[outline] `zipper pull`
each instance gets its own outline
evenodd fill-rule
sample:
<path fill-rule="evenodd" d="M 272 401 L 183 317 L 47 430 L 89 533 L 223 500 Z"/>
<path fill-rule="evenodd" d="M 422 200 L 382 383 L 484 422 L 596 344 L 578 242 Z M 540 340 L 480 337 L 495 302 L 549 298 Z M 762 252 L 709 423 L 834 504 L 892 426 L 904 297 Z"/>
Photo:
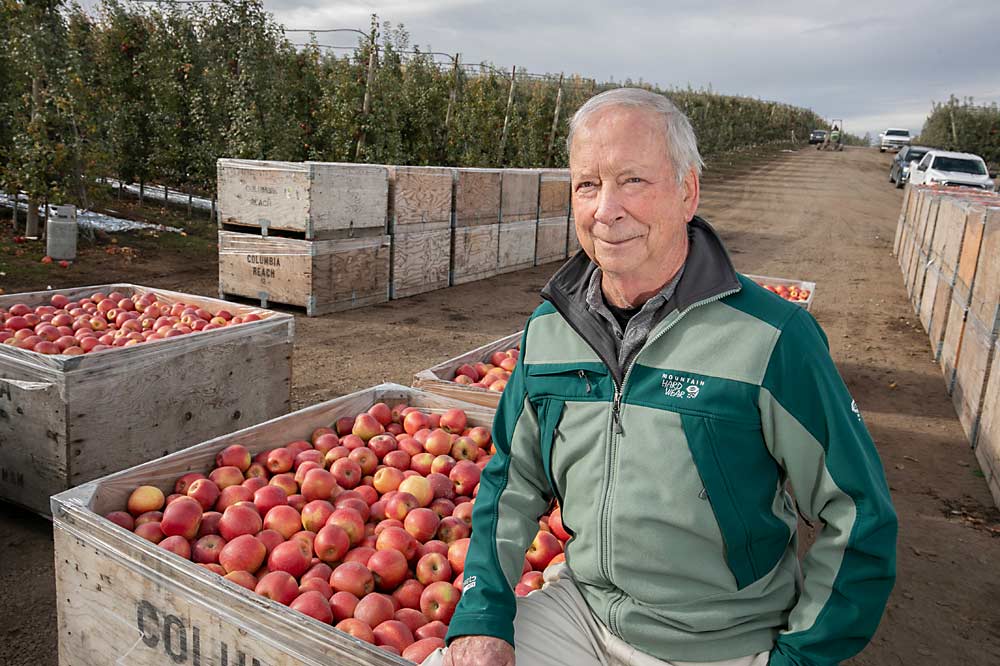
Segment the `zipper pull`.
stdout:
<path fill-rule="evenodd" d="M 616 402 L 613 407 L 613 424 L 615 433 L 619 435 L 623 434 L 623 429 L 621 423 L 620 416 L 620 412 L 618 403 Z"/>
<path fill-rule="evenodd" d="M 582 370 L 578 370 L 578 374 L 580 378 L 586 383 L 586 392 L 588 395 L 591 391 L 591 384 L 584 370 L 580 369 Z"/>

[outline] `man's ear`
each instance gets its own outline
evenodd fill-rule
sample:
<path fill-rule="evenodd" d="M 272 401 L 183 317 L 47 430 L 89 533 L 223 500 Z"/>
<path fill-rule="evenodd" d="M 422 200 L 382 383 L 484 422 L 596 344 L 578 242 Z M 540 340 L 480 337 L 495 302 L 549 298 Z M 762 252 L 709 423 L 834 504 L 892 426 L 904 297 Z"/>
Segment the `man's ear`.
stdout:
<path fill-rule="evenodd" d="M 697 211 L 700 199 L 700 179 L 696 170 L 693 166 L 688 172 L 683 181 L 682 185 L 683 199 L 686 216 L 689 221 L 693 218 Z"/>

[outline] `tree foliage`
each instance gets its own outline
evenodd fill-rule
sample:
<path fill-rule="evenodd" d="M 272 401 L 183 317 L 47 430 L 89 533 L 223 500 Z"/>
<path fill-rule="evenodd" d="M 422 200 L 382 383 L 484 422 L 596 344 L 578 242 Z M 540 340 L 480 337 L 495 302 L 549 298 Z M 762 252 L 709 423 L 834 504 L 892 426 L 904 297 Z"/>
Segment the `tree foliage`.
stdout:
<path fill-rule="evenodd" d="M 978 154 L 994 169 L 1000 168 L 1000 107 L 995 103 L 988 105 L 977 105 L 972 98 L 959 99 L 952 95 L 947 102 L 933 104 L 932 112 L 927 119 L 918 140 L 921 145 L 948 150 Z"/>
<path fill-rule="evenodd" d="M 218 157 L 282 160 L 355 161 L 395 164 L 529 167 L 566 165 L 565 139 L 571 114 L 592 95 L 617 84 L 599 84 L 572 74 L 562 77 L 559 119 L 552 133 L 560 75 L 534 76 L 518 69 L 514 77 L 486 62 L 469 67 L 413 45 L 404 26 L 372 21 L 371 32 L 349 52 L 329 50 L 316 43 L 293 45 L 259 0 L 221 0 L 212 4 L 140 3 L 129 0 L 103 0 L 89 13 L 76 4 L 65 8 L 59 0 L 0 0 L 0 35 L 11 48 L 0 52 L 0 187 L 28 189 L 35 197 L 65 196 L 86 203 L 89 186 L 100 176 L 151 182 L 208 193 L 214 191 Z M 692 89 L 661 90 L 629 81 L 669 96 L 690 116 L 705 155 L 779 141 L 803 142 L 822 121 L 812 111 L 783 104 Z M 513 95 L 505 142 L 501 139 L 512 85 Z M 368 83 L 369 63 L 375 64 L 370 89 Z M 369 113 L 361 113 L 367 89 Z"/>

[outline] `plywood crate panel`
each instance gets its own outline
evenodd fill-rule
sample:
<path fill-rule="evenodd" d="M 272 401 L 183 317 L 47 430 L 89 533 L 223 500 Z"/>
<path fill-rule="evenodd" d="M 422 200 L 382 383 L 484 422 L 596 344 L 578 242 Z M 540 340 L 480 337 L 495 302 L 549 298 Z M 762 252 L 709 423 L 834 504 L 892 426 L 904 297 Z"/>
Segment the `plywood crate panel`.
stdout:
<path fill-rule="evenodd" d="M 990 331 L 994 328 L 994 322 L 986 323 L 979 321 L 971 311 L 968 316 L 957 361 L 952 398 L 962 426 L 970 441 L 974 446 L 981 412 L 985 388 L 988 381 L 996 338 Z"/>
<path fill-rule="evenodd" d="M 564 216 L 552 218 L 540 219 L 538 223 L 535 257 L 535 265 L 564 260 L 567 255 L 567 229 L 568 221 Z"/>
<path fill-rule="evenodd" d="M 178 477 L 190 471 L 205 473 L 213 466 L 215 454 L 227 446 L 240 443 L 254 454 L 308 436 L 316 427 L 329 426 L 339 417 L 355 415 L 381 400 L 391 405 L 403 402 L 439 414 L 452 407 L 464 408 L 472 425 L 491 425 L 493 410 L 388 383 L 342 397 L 204 443 L 87 484 L 52 498 L 54 529 L 60 666 L 94 666 L 123 663 L 133 666 L 160 666 L 174 662 L 207 666 L 331 666 L 404 666 L 411 663 L 258 595 L 158 547 L 102 518 L 108 512 L 125 507 L 129 493 L 139 485 L 155 485 L 169 493 Z"/>
<path fill-rule="evenodd" d="M 498 269 L 499 232 L 501 225 L 497 224 L 461 227 L 456 226 L 453 230 L 451 284 L 456 285 L 496 276 Z"/>
<path fill-rule="evenodd" d="M 0 344 L 0 497 L 40 513 L 49 513 L 49 496 L 109 473 L 188 446 L 223 433 L 286 413 L 289 407 L 293 325 L 292 316 L 188 294 L 123 283 L 0 296 L 0 309 L 22 302 L 32 307 L 49 303 L 52 296 L 60 293 L 73 301 L 99 291 L 105 294 L 116 291 L 124 295 L 155 293 L 159 301 L 170 304 L 183 301 L 214 313 L 224 309 L 236 315 L 259 314 L 263 320 L 79 356 L 48 356 Z"/>
<path fill-rule="evenodd" d="M 954 285 L 951 292 L 951 303 L 948 309 L 947 322 L 945 329 L 938 361 L 941 367 L 947 390 L 949 394 L 953 392 L 956 368 L 961 350 L 962 340 L 964 336 L 967 320 L 969 293 L 960 282 Z"/>
<path fill-rule="evenodd" d="M 568 224 L 567 235 L 567 255 L 571 257 L 581 250 L 581 247 L 577 233 L 574 219 L 571 214 Z"/>
<path fill-rule="evenodd" d="M 957 271 L 957 283 L 964 287 L 966 296 L 971 299 L 971 293 L 977 270 L 987 216 L 985 207 L 972 205 L 969 210 L 966 219 L 966 223 Z"/>
<path fill-rule="evenodd" d="M 390 233 L 408 226 L 451 222 L 453 174 L 451 169 L 438 167 L 391 166 L 387 168 L 389 175 L 389 209 Z"/>
<path fill-rule="evenodd" d="M 906 225 L 906 211 L 912 188 L 908 187 L 904 191 L 904 197 L 899 215 L 897 219 L 897 226 L 894 234 L 893 255 L 897 257 L 897 262 L 899 257 L 899 252 L 902 239 L 903 231 Z"/>
<path fill-rule="evenodd" d="M 534 266 L 535 244 L 537 229 L 537 220 L 529 220 L 528 221 L 501 223 L 499 227 L 498 273 L 505 273 L 520 270 Z"/>
<path fill-rule="evenodd" d="M 541 171 L 539 190 L 539 219 L 560 217 L 567 218 L 569 214 L 571 185 L 570 180 L 570 174 L 568 169 L 545 169 Z"/>
<path fill-rule="evenodd" d="M 1000 316 L 1000 208 L 991 208 L 986 210 L 986 218 L 971 299 L 970 310 L 981 322 L 996 322 Z"/>
<path fill-rule="evenodd" d="M 453 381 L 458 368 L 465 364 L 473 365 L 479 362 L 487 362 L 493 353 L 519 347 L 524 331 L 520 331 L 494 341 L 421 371 L 414 376 L 413 386 L 417 388 L 450 398 L 495 409 L 502 393 L 482 388 L 457 383 Z"/>
<path fill-rule="evenodd" d="M 538 202 L 540 178 L 540 171 L 535 169 L 504 169 L 502 173 L 501 190 L 501 224 L 525 221 L 536 221 L 538 217 Z"/>
<path fill-rule="evenodd" d="M 306 162 L 302 163 L 229 159 L 224 158 L 217 161 L 219 220 L 220 228 L 242 230 L 266 236 L 278 232 L 298 234 L 305 239 L 339 238 L 384 233 L 387 218 L 388 192 L 388 173 L 385 167 L 373 165 Z"/>
<path fill-rule="evenodd" d="M 933 355 L 936 361 L 940 358 L 947 327 L 949 323 L 955 282 L 954 277 L 947 279 L 947 274 L 943 272 L 936 285 L 934 301 L 932 305 L 928 331 Z"/>
<path fill-rule="evenodd" d="M 998 340 L 993 349 L 993 365 L 985 391 L 979 431 L 975 451 L 996 506 L 1000 509 L 1000 364 L 1000 340 Z"/>
<path fill-rule="evenodd" d="M 924 284 L 921 299 L 918 305 L 917 313 L 924 330 L 930 334 L 931 330 L 931 323 L 934 307 L 939 288 L 943 290 L 950 281 L 948 277 L 943 274 L 940 267 L 932 258 L 925 269 Z"/>
<path fill-rule="evenodd" d="M 952 198 L 943 200 L 939 212 L 938 227 L 932 246 L 931 256 L 941 268 L 943 274 L 953 277 L 957 272 L 963 242 L 965 234 L 966 221 L 969 213 L 969 207 L 964 201 Z"/>
<path fill-rule="evenodd" d="M 455 194 L 455 226 L 460 227 L 498 224 L 500 219 L 502 169 L 454 168 Z"/>
<path fill-rule="evenodd" d="M 913 286 L 913 293 L 911 299 L 915 311 L 919 313 L 924 288 L 926 271 L 931 261 L 931 249 L 937 226 L 938 215 L 941 199 L 940 197 L 932 197 L 927 206 L 926 220 L 915 267 Z"/>
<path fill-rule="evenodd" d="M 363 238 L 313 241 L 219 231 L 219 293 L 258 300 L 263 304 L 278 303 L 305 308 L 309 317 L 388 301 L 390 237 L 383 235 Z"/>
<path fill-rule="evenodd" d="M 408 232 L 398 232 L 392 236 L 392 252 L 390 288 L 390 298 L 397 299 L 448 287 L 450 267 L 452 236 L 452 230 L 446 221 L 438 228 L 428 228 L 432 225 L 419 225 L 423 230 Z M 401 228 L 407 229 L 414 225 Z"/>

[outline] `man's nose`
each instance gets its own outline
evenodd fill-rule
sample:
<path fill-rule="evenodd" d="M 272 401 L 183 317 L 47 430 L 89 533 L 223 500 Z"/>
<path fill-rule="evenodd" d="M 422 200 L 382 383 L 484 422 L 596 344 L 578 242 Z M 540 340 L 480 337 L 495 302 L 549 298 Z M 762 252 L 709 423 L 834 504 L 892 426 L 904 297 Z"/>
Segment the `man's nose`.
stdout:
<path fill-rule="evenodd" d="M 612 185 L 603 184 L 598 195 L 597 207 L 594 215 L 595 221 L 606 225 L 610 225 L 624 218 L 624 209 L 620 201 L 620 196 L 618 190 Z"/>

